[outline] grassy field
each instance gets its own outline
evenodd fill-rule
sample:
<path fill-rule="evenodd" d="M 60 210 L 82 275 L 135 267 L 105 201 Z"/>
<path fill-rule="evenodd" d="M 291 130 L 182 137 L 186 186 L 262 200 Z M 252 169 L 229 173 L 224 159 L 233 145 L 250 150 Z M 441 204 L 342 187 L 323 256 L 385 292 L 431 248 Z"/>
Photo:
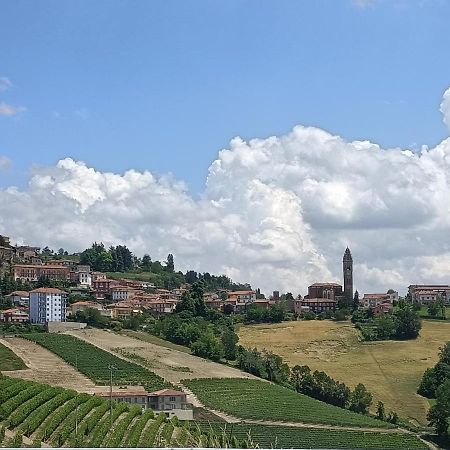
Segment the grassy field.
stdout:
<path fill-rule="evenodd" d="M 382 449 L 425 449 L 429 447 L 415 436 L 395 433 L 381 433 L 371 432 L 306 428 L 284 427 L 244 423 L 230 424 L 205 422 L 199 424 L 202 431 L 212 430 L 217 433 L 231 433 L 239 439 L 244 439 L 250 436 L 250 440 L 260 448 L 292 448 L 343 449 L 347 448 Z"/>
<path fill-rule="evenodd" d="M 353 387 L 361 381 L 374 395 L 374 406 L 379 399 L 384 402 L 387 411 L 394 410 L 403 417 L 410 419 L 421 424 L 426 424 L 427 400 L 417 395 L 416 390 L 425 369 L 437 363 L 439 348 L 450 339 L 450 322 L 424 321 L 419 339 L 408 341 L 361 342 L 358 331 L 348 322 L 341 323 L 329 321 L 298 321 L 269 325 L 242 326 L 239 330 L 240 344 L 244 346 L 270 350 L 281 356 L 292 366 L 297 364 L 308 365 L 315 370 L 323 370 L 336 379 Z"/>
<path fill-rule="evenodd" d="M 109 383 L 110 371 L 108 368 L 110 365 L 114 367 L 113 374 L 113 380 L 114 384 L 141 384 L 150 391 L 156 390 L 172 386 L 158 375 L 140 365 L 129 362 L 95 346 L 72 336 L 60 334 L 39 333 L 35 334 L 24 335 L 23 337 L 37 343 L 60 357 L 69 364 L 98 384 L 105 384 Z"/>
<path fill-rule="evenodd" d="M 119 334 L 130 337 L 157 345 L 190 354 L 191 350 L 187 347 L 180 345 L 176 344 L 145 332 L 139 331 L 126 330 L 122 330 Z"/>
<path fill-rule="evenodd" d="M 224 412 L 239 418 L 246 419 L 289 422 L 301 422 L 313 424 L 342 425 L 359 427 L 382 428 L 390 427 L 390 424 L 334 406 L 322 402 L 280 386 L 257 380 L 229 379 L 204 379 L 184 380 L 183 383 L 189 387 L 206 407 Z"/>
<path fill-rule="evenodd" d="M 2 344 L 0 344 L 0 371 L 10 371 L 17 370 L 26 369 L 26 366 L 22 360 L 17 356 L 8 348 Z"/>

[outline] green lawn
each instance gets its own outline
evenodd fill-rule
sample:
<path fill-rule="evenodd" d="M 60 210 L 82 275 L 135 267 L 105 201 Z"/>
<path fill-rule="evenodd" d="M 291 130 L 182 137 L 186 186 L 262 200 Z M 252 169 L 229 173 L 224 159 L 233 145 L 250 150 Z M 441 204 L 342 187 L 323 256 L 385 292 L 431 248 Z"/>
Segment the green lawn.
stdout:
<path fill-rule="evenodd" d="M 337 425 L 386 428 L 392 425 L 364 415 L 354 413 L 325 403 L 283 387 L 258 380 L 240 379 L 201 379 L 183 380 L 182 383 L 189 387 L 206 407 L 224 412 L 243 419 L 291 422 L 298 422 Z"/>
<path fill-rule="evenodd" d="M 8 371 L 25 369 L 27 368 L 23 361 L 13 352 L 2 344 L 0 344 L 0 371 Z"/>
<path fill-rule="evenodd" d="M 137 364 L 129 362 L 97 347 L 72 336 L 61 334 L 40 333 L 24 335 L 23 337 L 33 341 L 46 348 L 60 357 L 69 364 L 75 367 L 82 373 L 95 382 L 99 384 L 108 384 L 110 376 L 109 366 L 113 366 L 113 382 L 118 385 L 129 384 L 141 384 L 150 391 L 156 390 L 172 386 L 162 378 L 149 370 Z"/>
<path fill-rule="evenodd" d="M 308 448 L 327 449 L 331 448 L 340 449 L 363 449 L 428 449 L 426 445 L 415 436 L 397 433 L 385 433 L 339 430 L 332 430 L 316 428 L 306 428 L 284 427 L 240 423 L 234 424 L 227 424 L 215 422 L 199 422 L 198 425 L 202 431 L 206 432 L 212 430 L 217 434 L 231 434 L 240 440 L 250 437 L 251 441 L 260 448 Z"/>

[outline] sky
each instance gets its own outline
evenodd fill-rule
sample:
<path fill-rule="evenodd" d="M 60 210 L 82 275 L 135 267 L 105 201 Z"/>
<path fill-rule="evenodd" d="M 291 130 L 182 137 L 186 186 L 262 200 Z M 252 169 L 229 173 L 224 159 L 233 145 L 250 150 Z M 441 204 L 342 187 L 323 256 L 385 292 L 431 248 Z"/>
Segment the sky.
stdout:
<path fill-rule="evenodd" d="M 162 260 L 171 251 L 179 268 L 223 273 L 269 292 L 274 289 L 304 294 L 310 282 L 340 280 L 342 251 L 349 245 L 355 260 L 355 286 L 362 292 L 400 290 L 415 282 L 450 282 L 450 248 L 446 241 L 450 230 L 450 144 L 448 140 L 450 120 L 449 0 L 423 0 L 205 1 L 42 1 L 5 0 L 0 17 L 0 232 L 17 242 L 79 251 L 94 241 L 128 244 L 140 257 L 144 252 Z"/>

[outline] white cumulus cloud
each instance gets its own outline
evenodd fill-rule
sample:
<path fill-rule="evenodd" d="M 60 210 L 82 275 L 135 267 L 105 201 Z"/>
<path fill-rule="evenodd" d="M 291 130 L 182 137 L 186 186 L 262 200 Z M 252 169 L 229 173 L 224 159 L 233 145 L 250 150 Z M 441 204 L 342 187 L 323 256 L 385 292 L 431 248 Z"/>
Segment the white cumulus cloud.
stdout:
<path fill-rule="evenodd" d="M 174 253 L 177 268 L 227 274 L 237 281 L 249 282 L 267 293 L 274 289 L 304 294 L 308 284 L 319 281 L 340 281 L 343 249 L 348 245 L 353 252 L 355 286 L 360 292 L 379 291 L 395 288 L 403 292 L 409 283 L 432 282 L 450 282 L 448 236 L 450 232 L 450 137 L 431 149 L 425 147 L 415 153 L 407 149 L 386 149 L 367 141 L 349 142 L 318 128 L 296 126 L 289 134 L 247 141 L 234 137 L 227 149 L 221 150 L 209 169 L 205 191 L 197 201 L 188 192 L 184 183 L 169 176 L 156 177 L 152 172 L 129 170 L 122 174 L 100 172 L 82 162 L 67 158 L 58 162 L 56 166 L 36 169 L 26 189 L 8 188 L 0 192 L 0 233 L 11 235 L 16 241 L 80 251 L 94 241 L 103 241 L 106 245 L 124 243 L 140 256 L 148 252 L 155 258 L 164 259 L 169 252 Z"/>
<path fill-rule="evenodd" d="M 0 155 L 0 171 L 9 168 L 11 164 L 11 161 L 5 156 Z"/>

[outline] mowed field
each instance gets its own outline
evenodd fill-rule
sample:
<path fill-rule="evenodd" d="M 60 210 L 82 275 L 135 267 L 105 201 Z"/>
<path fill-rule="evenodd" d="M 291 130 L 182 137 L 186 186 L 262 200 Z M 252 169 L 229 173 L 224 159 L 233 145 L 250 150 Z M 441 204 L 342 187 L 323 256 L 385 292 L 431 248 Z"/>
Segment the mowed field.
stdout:
<path fill-rule="evenodd" d="M 105 350 L 116 354 L 127 359 L 144 365 L 151 370 L 168 381 L 177 384 L 183 379 L 190 378 L 254 378 L 253 376 L 239 370 L 194 356 L 185 352 L 119 334 L 109 331 L 94 329 L 75 330 L 67 333 Z"/>
<path fill-rule="evenodd" d="M 337 380 L 342 381 L 352 387 L 361 382 L 371 391 L 374 397 L 374 406 L 378 400 L 384 401 L 387 412 L 391 410 L 397 411 L 401 416 L 425 424 L 428 407 L 427 400 L 417 395 L 416 390 L 425 369 L 437 363 L 439 348 L 450 339 L 450 323 L 446 322 L 424 321 L 420 337 L 413 341 L 360 342 L 358 331 L 348 322 L 340 323 L 329 321 L 298 321 L 269 325 L 242 326 L 239 330 L 240 345 L 270 350 L 279 355 L 291 366 L 298 364 L 310 366 L 313 370 L 323 370 Z"/>

